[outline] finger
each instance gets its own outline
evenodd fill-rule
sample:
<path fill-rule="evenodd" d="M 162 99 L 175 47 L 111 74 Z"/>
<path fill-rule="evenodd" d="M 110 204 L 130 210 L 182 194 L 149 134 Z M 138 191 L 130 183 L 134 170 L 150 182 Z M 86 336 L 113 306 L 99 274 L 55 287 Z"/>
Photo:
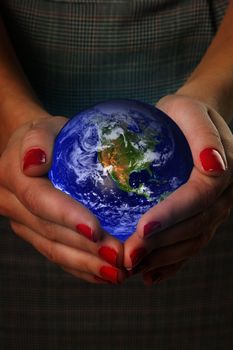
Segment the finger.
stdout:
<path fill-rule="evenodd" d="M 112 240 L 110 236 L 104 233 L 102 238 L 100 242 L 96 243 L 91 241 L 71 230 L 47 221 L 46 221 L 33 216 L 24 223 L 35 232 L 52 241 L 61 243 L 66 246 L 87 252 L 99 257 L 114 266 L 122 267 L 123 263 L 123 251 L 121 242 L 116 240 Z"/>
<path fill-rule="evenodd" d="M 111 281 L 105 280 L 104 279 L 97 276 L 82 272 L 82 271 L 71 269 L 67 268 L 63 266 L 60 267 L 66 272 L 72 275 L 77 278 L 84 280 L 91 283 L 98 284 L 113 284 Z"/>
<path fill-rule="evenodd" d="M 91 241 L 71 230 L 47 221 L 36 218 L 34 226 L 31 219 L 27 226 L 51 241 L 59 242 L 67 246 L 84 251 L 88 252 L 103 259 L 112 265 L 118 267 L 122 267 L 123 263 L 123 251 L 121 242 L 117 240 L 113 240 L 108 234 L 104 233 L 101 241 L 96 243 Z"/>
<path fill-rule="evenodd" d="M 103 259 L 114 266 L 122 267 L 123 263 L 123 251 L 121 242 L 104 233 L 100 243 L 95 243 L 91 241 L 84 236 L 64 227 L 48 221 L 39 218 L 35 216 L 24 207 L 12 193 L 0 187 L 0 198 L 7 198 L 7 200 L 2 207 L 0 201 L 0 214 L 9 217 L 13 220 L 25 225 L 33 231 L 43 236 L 51 241 L 59 242 L 76 249 L 80 249 L 91 253 L 102 258 Z"/>
<path fill-rule="evenodd" d="M 14 232 L 22 238 L 34 246 L 38 251 L 52 262 L 70 269 L 74 270 L 78 269 L 86 273 L 91 274 L 110 281 L 114 283 L 123 283 L 126 276 L 124 272 L 116 268 L 111 266 L 106 262 L 99 258 L 89 253 L 80 250 L 78 251 L 72 248 L 65 246 L 60 243 L 51 241 L 41 236 L 35 232 L 24 226 L 16 222 L 11 222 L 11 226 Z"/>
<path fill-rule="evenodd" d="M 155 269 L 163 267 L 180 262 L 182 260 L 186 260 L 191 257 L 199 253 L 200 250 L 207 245 L 209 241 L 213 236 L 216 230 L 216 226 L 213 229 L 208 231 L 204 234 L 202 234 L 195 238 L 181 242 L 175 244 L 170 246 L 160 248 L 152 252 L 147 258 L 147 264 L 149 268 Z"/>
<path fill-rule="evenodd" d="M 189 181 L 180 187 L 163 201 L 153 207 L 142 216 L 138 223 L 136 233 L 142 238 L 149 237 L 150 235 L 163 230 L 171 226 L 197 214 L 200 212 L 205 210 L 213 204 L 224 190 L 227 185 L 225 182 L 223 183 L 216 178 L 212 178 L 210 182 L 205 175 L 198 173 L 198 170 L 194 168 L 191 174 Z"/>
<path fill-rule="evenodd" d="M 219 196 L 218 192 L 222 192 L 216 188 L 209 189 L 203 182 L 199 186 L 195 185 L 189 186 L 188 184 L 183 185 L 183 188 L 175 192 L 163 202 L 149 212 L 148 213 L 148 219 L 145 214 L 144 219 L 150 222 L 155 214 L 159 216 L 162 215 L 163 211 L 168 210 L 171 216 L 167 219 L 166 212 L 164 218 L 160 221 L 164 221 L 164 224 L 154 230 L 153 225 L 150 232 L 146 231 L 147 235 L 144 238 L 152 237 L 154 233 L 159 240 L 159 236 L 163 240 L 162 236 L 164 233 L 164 241 L 169 234 L 166 229 L 162 231 L 162 228 L 170 227 L 171 232 L 170 236 L 171 242 L 175 242 L 175 239 L 180 240 L 183 238 L 188 238 L 195 237 L 192 235 L 193 229 L 201 233 L 203 229 L 210 223 L 215 221 L 219 218 L 224 217 L 233 205 L 233 183 Z M 189 219 L 185 220 L 188 214 L 183 206 L 186 205 L 177 200 L 183 196 L 183 201 L 188 207 L 188 199 L 194 202 L 191 210 L 190 211 L 191 216 L 194 216 Z M 139 227 L 143 233 L 148 226 L 147 224 L 143 224 L 143 219 Z M 203 192 L 203 201 L 198 194 L 199 191 Z M 181 222 L 173 227 L 171 227 L 172 222 Z M 178 201 L 176 207 L 175 204 L 176 200 Z M 189 192 L 185 190 L 189 187 Z M 199 210 L 201 214 L 196 214 Z M 187 197 L 184 197 L 186 193 Z M 219 197 L 214 199 L 214 197 Z"/>
<path fill-rule="evenodd" d="M 117 267 L 123 267 L 123 251 L 121 242 L 117 240 L 113 240 L 109 235 L 104 232 L 101 241 L 96 243 L 91 241 L 71 230 L 55 224 L 51 222 L 40 219 L 36 217 L 33 217 L 27 220 L 27 226 L 44 237 L 52 241 L 59 242 L 67 246 L 84 251 L 88 252 L 106 261 L 110 264 Z"/>
<path fill-rule="evenodd" d="M 1 197 L 0 204 L 0 215 L 8 217 L 11 217 L 12 210 L 11 205 L 12 202 L 14 197 L 15 197 L 12 193 L 4 188 L 5 187 L 0 186 L 0 199 Z M 3 201 L 2 199 L 4 198 L 8 200 Z M 16 214 L 17 216 L 17 211 Z"/>
<path fill-rule="evenodd" d="M 98 220 L 90 211 L 66 194 L 54 188 L 50 181 L 46 178 L 25 176 L 20 170 L 17 160 L 12 164 L 12 155 L 9 151 L 10 155 L 4 161 L 3 167 L 0 167 L 0 175 L 1 181 L 9 191 L 13 192 L 25 207 L 33 214 L 41 218 L 67 227 L 78 232 L 95 241 L 101 238 L 101 234 L 102 232 Z M 7 169 L 11 169 L 7 176 L 3 175 L 7 173 Z"/>
<path fill-rule="evenodd" d="M 191 216 L 196 214 L 202 210 L 205 210 L 221 193 L 225 189 L 229 182 L 230 171 L 226 171 L 226 159 L 224 149 L 218 132 L 208 113 L 207 107 L 200 103 L 194 103 L 192 99 L 176 96 L 176 98 L 170 96 L 171 102 L 166 101 L 164 106 L 161 100 L 159 106 L 163 108 L 178 125 L 184 133 L 187 139 L 192 151 L 195 166 L 190 177 L 189 181 L 174 192 L 162 202 L 152 208 L 146 213 L 139 222 L 137 229 L 138 234 L 142 237 L 151 233 L 155 226 L 160 230 L 166 228 Z M 213 174 L 214 177 L 208 176 Z M 219 158 L 216 153 L 219 153 Z M 208 152 L 210 154 L 208 159 Z"/>
<path fill-rule="evenodd" d="M 28 124 L 28 129 L 24 136 L 22 144 L 21 155 L 22 162 L 21 167 L 22 171 L 28 176 L 39 176 L 43 175 L 47 173 L 51 165 L 52 153 L 54 141 L 57 134 L 67 121 L 67 118 L 61 117 L 53 117 L 46 119 L 46 125 L 44 119 L 37 121 L 33 121 L 29 126 Z"/>
<path fill-rule="evenodd" d="M 233 196 L 232 192 L 233 184 L 227 188 L 227 189 L 210 208 L 188 219 L 155 234 L 150 236 L 147 240 L 146 247 L 155 249 L 173 244 L 196 237 L 211 228 L 217 226 L 225 220 L 227 219 L 230 213 L 230 209 L 233 205 Z"/>
<path fill-rule="evenodd" d="M 155 244 L 149 240 L 145 246 L 141 246 L 134 249 L 130 255 L 131 261 L 130 263 L 128 258 L 126 262 L 128 263 L 124 264 L 127 270 L 131 271 L 132 274 L 137 273 L 146 268 L 156 268 L 172 264 L 188 258 L 198 253 L 201 249 L 205 247 L 213 237 L 217 229 L 220 225 L 229 215 L 229 211 L 225 209 L 220 216 L 208 225 L 203 228 L 201 233 L 197 231 L 194 235 L 194 238 L 189 239 L 180 241 L 169 245 L 161 239 L 160 243 L 160 247 L 154 248 Z M 138 260 L 134 259 L 134 254 L 138 254 Z M 143 254 L 140 252 L 143 251 Z"/>
<path fill-rule="evenodd" d="M 232 197 L 233 199 L 233 186 L 232 184 L 208 210 L 204 211 L 197 215 L 179 223 L 164 230 L 151 235 L 149 238 L 141 240 L 137 234 L 133 234 L 125 243 L 124 252 L 124 266 L 128 269 L 130 269 L 137 264 L 154 250 L 159 248 L 168 246 L 180 242 L 200 236 L 201 234 L 205 235 L 207 241 L 211 238 L 205 233 L 214 231 L 219 225 L 229 217 L 231 208 L 233 204 Z"/>
<path fill-rule="evenodd" d="M 143 275 L 144 284 L 150 286 L 154 284 L 154 283 L 159 284 L 164 281 L 176 275 L 179 270 L 184 266 L 187 261 L 188 260 L 182 260 L 178 262 L 177 263 L 162 267 L 158 269 L 154 269 L 149 271 L 144 272 Z"/>
<path fill-rule="evenodd" d="M 48 179 L 42 178 L 19 177 L 16 179 L 12 179 L 11 186 L 14 186 L 13 191 L 22 204 L 34 215 L 40 218 L 71 229 L 81 234 L 94 241 L 100 240 L 103 234 L 97 219 L 89 210 L 66 194 L 54 188 Z"/>
<path fill-rule="evenodd" d="M 164 104 L 163 99 L 158 102 L 157 106 L 169 115 L 181 129 L 185 136 L 190 146 L 195 166 L 201 172 L 208 176 L 220 176 L 227 170 L 227 161 L 223 145 L 218 131 L 211 119 L 209 115 L 210 109 L 202 103 L 196 101 L 194 103 L 193 99 L 177 95 L 175 96 L 167 96 Z M 211 113 L 217 113 L 216 111 Z"/>

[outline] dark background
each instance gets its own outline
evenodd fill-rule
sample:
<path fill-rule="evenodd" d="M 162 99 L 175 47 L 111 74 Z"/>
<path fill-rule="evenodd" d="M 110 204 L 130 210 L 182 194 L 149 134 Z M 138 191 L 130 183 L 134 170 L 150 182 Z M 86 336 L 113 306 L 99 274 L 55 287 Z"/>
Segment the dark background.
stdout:
<path fill-rule="evenodd" d="M 94 286 L 68 275 L 43 257 L 28 244 L 11 232 L 7 219 L 0 218 L 0 350 L 59 350 L 126 349 L 146 349 L 171 350 L 192 349 L 231 350 L 233 346 L 233 278 L 232 274 L 233 258 L 233 215 L 218 231 L 208 247 L 190 261 L 173 279 L 152 287 L 145 287 L 138 275 L 121 286 L 98 285 Z"/>

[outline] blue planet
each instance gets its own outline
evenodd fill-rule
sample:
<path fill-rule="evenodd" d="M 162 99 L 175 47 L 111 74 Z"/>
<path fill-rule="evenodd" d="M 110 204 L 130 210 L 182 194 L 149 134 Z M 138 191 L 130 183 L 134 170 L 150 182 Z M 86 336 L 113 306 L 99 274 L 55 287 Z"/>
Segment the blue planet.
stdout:
<path fill-rule="evenodd" d="M 188 180 L 193 167 L 193 160 L 189 146 L 183 134 L 176 124 L 162 111 L 151 105 L 139 101 L 123 99 L 104 102 L 79 113 L 68 121 L 57 136 L 54 146 L 52 165 L 48 175 L 54 186 L 84 205 L 98 218 L 103 229 L 123 242 L 134 233 L 139 219 L 149 209 L 163 200 Z"/>

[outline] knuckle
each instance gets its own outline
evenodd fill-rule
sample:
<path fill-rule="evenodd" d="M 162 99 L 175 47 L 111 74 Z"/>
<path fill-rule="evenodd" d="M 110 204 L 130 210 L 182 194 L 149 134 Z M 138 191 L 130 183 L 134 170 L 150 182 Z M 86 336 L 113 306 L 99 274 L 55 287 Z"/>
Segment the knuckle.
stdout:
<path fill-rule="evenodd" d="M 58 261 L 58 253 L 56 247 L 53 243 L 48 243 L 46 247 L 46 251 L 44 252 L 49 261 L 54 262 L 52 263 L 57 263 Z"/>
<path fill-rule="evenodd" d="M 67 226 L 69 226 L 72 221 L 71 212 L 69 207 L 68 205 L 66 206 L 61 207 L 60 214 L 60 220 L 62 224 L 62 225 Z"/>
<path fill-rule="evenodd" d="M 35 190 L 32 189 L 31 186 L 28 186 L 24 188 L 22 195 L 22 200 L 24 204 L 29 210 L 31 212 L 34 214 L 37 214 L 38 210 L 38 202 L 36 196 Z"/>
<path fill-rule="evenodd" d="M 216 143 L 217 140 L 217 143 L 221 144 L 221 139 L 219 133 L 216 128 L 217 127 L 212 127 L 207 129 L 206 126 L 206 125 L 199 127 L 199 132 L 201 132 L 204 136 L 205 134 L 206 139 L 214 139 Z"/>
<path fill-rule="evenodd" d="M 53 241 L 56 241 L 57 236 L 56 233 L 55 225 L 52 223 L 47 221 L 43 221 L 42 225 L 43 233 L 44 231 L 46 236 L 49 240 Z"/>
<path fill-rule="evenodd" d="M 27 144 L 34 144 L 38 139 L 42 139 L 44 135 L 45 132 L 44 132 L 43 128 L 39 128 L 38 126 L 38 122 L 36 121 L 34 122 L 32 122 L 29 129 L 24 136 L 24 143 Z"/>
<path fill-rule="evenodd" d="M 18 233 L 19 229 L 19 224 L 16 222 L 12 220 L 10 220 L 10 227 L 12 230 L 13 231 L 16 233 Z"/>
<path fill-rule="evenodd" d="M 201 184 L 197 183 L 195 186 L 195 190 L 198 194 L 199 202 L 199 206 L 200 210 L 204 210 L 210 207 L 216 200 L 220 194 L 221 192 L 220 185 L 216 183 L 215 184 L 211 183 L 211 184 L 206 182 Z"/>
<path fill-rule="evenodd" d="M 80 255 L 79 253 L 74 259 L 74 261 L 76 268 L 80 271 L 81 271 L 85 273 L 92 274 L 98 274 L 97 269 L 98 271 L 98 268 L 94 263 L 92 259 L 90 259 L 90 256 L 85 254 L 82 254 L 82 251 Z"/>
<path fill-rule="evenodd" d="M 86 273 L 93 274 L 93 272 L 94 272 L 92 267 L 91 266 L 91 265 L 87 259 L 86 260 L 82 262 L 82 270 L 86 272 Z"/>

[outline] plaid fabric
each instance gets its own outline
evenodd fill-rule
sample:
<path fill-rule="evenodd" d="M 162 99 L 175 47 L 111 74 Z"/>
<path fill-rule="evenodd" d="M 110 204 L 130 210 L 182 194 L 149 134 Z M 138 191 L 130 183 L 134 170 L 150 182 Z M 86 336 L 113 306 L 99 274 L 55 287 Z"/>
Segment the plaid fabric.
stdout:
<path fill-rule="evenodd" d="M 205 250 L 193 259 L 172 279 L 150 288 L 143 286 L 140 276 L 134 277 L 121 286 L 92 285 L 72 277 L 50 263 L 30 246 L 12 233 L 6 220 L 0 218 L 0 350 L 122 350 L 140 349 L 177 350 L 233 350 L 233 280 L 232 276 L 233 256 L 232 252 L 233 240 L 233 216 L 221 228 Z"/>
<path fill-rule="evenodd" d="M 78 111 L 101 101 L 119 97 L 139 99 L 148 102 L 155 103 L 159 97 L 176 90 L 183 82 L 200 60 L 210 42 L 223 15 L 227 0 L 208 1 L 204 0 L 49 0 L 2 0 L 0 5 L 13 42 L 22 64 L 34 88 L 47 109 L 54 114 L 72 116 Z"/>
<path fill-rule="evenodd" d="M 0 350 L 7 350 L 97 350 L 128 350 L 132 349 L 185 350 L 230 350 L 233 346 L 233 283 L 232 274 L 233 216 L 222 227 L 206 249 L 199 255 L 191 260 L 175 278 L 163 284 L 149 288 L 144 287 L 139 276 L 130 279 L 122 286 L 92 285 L 72 277 L 49 262 L 25 242 L 13 234 L 6 219 L 0 218 Z M 224 13 L 226 1 L 122 0 L 2 0 L 0 7 L 19 58 L 34 88 L 47 109 L 54 114 L 71 116 L 81 109 L 103 100 L 119 97 L 139 99 L 153 103 L 164 94 L 172 92 L 181 84 L 199 61 L 211 40 Z"/>

